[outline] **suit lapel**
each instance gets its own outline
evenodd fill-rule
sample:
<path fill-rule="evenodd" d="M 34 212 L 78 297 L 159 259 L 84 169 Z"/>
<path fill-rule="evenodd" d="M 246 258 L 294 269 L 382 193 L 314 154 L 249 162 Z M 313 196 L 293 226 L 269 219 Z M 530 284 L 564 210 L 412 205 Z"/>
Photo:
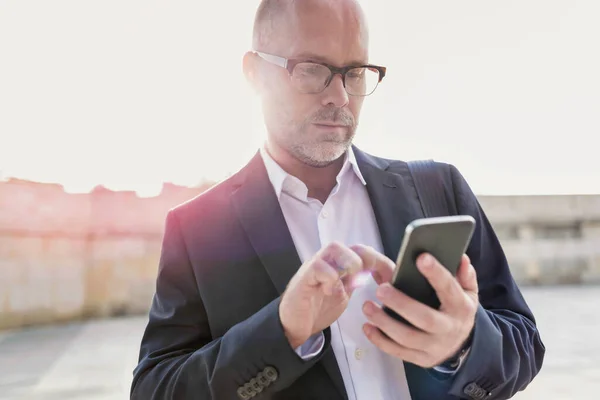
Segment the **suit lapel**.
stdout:
<path fill-rule="evenodd" d="M 367 184 L 366 186 L 380 232 L 385 255 L 395 261 L 397 257 L 406 226 L 415 219 L 421 217 L 419 204 L 412 186 L 412 182 L 406 178 L 408 174 L 390 173 L 391 166 L 388 161 L 371 156 L 353 147 L 359 168 Z M 400 163 L 397 169 L 406 164 Z"/>
<path fill-rule="evenodd" d="M 232 200 L 235 211 L 255 251 L 280 295 L 283 293 L 289 281 L 302 264 L 294 244 L 278 200 L 270 181 L 260 154 L 258 152 L 240 174 L 239 188 L 232 195 Z M 330 376 L 334 384 L 342 396 L 346 399 L 347 395 L 342 377 L 333 351 L 329 349 L 323 356 L 321 363 Z"/>
<path fill-rule="evenodd" d="M 233 204 L 239 219 L 252 245 L 276 288 L 280 294 L 284 291 L 289 281 L 299 268 L 301 262 L 294 244 L 278 201 L 259 153 L 258 152 L 243 172 L 241 186 L 232 195 Z"/>

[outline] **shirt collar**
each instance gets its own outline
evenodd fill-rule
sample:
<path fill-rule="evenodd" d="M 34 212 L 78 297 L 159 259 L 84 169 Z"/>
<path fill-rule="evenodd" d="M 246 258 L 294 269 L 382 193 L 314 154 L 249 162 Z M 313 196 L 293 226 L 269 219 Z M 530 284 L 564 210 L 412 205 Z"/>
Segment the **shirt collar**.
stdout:
<path fill-rule="evenodd" d="M 260 153 L 266 168 L 269 179 L 275 191 L 277 197 L 280 198 L 282 191 L 289 192 L 296 197 L 306 198 L 307 194 L 307 189 L 305 184 L 297 178 L 289 174 L 273 159 L 264 146 L 260 147 Z M 352 147 L 349 147 L 344 156 L 344 162 L 342 167 L 336 178 L 338 185 L 341 184 L 342 179 L 347 179 L 347 171 L 351 169 L 363 185 L 367 184 L 358 166 Z"/>

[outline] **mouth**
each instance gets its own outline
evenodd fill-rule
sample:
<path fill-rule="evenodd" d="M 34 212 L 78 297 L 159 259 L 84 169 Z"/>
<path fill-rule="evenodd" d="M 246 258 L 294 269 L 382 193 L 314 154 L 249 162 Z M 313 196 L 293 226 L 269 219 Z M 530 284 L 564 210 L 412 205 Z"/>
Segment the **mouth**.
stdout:
<path fill-rule="evenodd" d="M 333 123 L 323 122 L 319 122 L 317 123 L 313 123 L 314 125 L 318 127 L 331 128 L 348 128 L 348 125 L 339 124 Z"/>

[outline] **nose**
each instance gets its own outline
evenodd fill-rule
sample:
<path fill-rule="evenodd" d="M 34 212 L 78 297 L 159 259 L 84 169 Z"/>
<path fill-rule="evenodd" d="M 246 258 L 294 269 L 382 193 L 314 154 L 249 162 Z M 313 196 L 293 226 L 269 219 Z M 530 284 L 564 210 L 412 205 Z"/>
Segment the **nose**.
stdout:
<path fill-rule="evenodd" d="M 348 94 L 344 86 L 343 80 L 341 74 L 335 74 L 332 78 L 330 83 L 324 91 L 323 90 L 322 105 L 327 106 L 332 105 L 339 108 L 346 106 L 348 104 L 349 100 Z"/>

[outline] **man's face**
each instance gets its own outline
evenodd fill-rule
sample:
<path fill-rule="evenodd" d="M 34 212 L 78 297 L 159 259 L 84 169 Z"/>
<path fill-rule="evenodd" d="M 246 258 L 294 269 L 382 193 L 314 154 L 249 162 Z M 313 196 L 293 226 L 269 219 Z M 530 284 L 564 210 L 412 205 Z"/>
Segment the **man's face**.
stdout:
<path fill-rule="evenodd" d="M 269 142 L 305 164 L 316 167 L 324 167 L 338 159 L 350 146 L 355 133 L 364 97 L 347 95 L 340 75 L 335 75 L 328 86 L 319 94 L 304 94 L 294 86 L 286 69 L 260 60 L 261 82 L 260 89 Z M 321 62 L 337 67 L 368 63 L 367 37 L 361 15 L 351 2 L 303 1 L 284 17 L 286 22 L 282 34 L 272 38 L 267 48 L 258 50 L 290 59 L 300 59 Z"/>

